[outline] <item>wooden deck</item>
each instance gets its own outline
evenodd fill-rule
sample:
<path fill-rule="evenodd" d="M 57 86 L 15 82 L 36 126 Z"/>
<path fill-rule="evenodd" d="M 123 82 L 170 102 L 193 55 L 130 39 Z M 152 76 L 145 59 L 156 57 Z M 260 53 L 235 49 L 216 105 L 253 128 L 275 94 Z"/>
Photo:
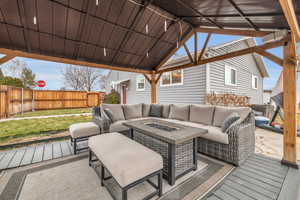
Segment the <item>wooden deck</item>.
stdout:
<path fill-rule="evenodd" d="M 242 166 L 237 168 L 220 184 L 209 194 L 201 200 L 278 200 L 296 200 L 300 199 L 300 170 L 293 169 L 282 165 L 279 160 L 271 158 L 261 155 L 255 154 L 248 159 Z"/>
<path fill-rule="evenodd" d="M 14 150 L 1 151 L 0 154 L 0 170 L 17 167 L 24 166 L 29 164 L 36 163 L 62 157 L 68 156 L 73 154 L 73 148 L 70 144 L 70 140 L 65 140 L 63 141 L 55 142 L 40 144 L 41 145 L 30 146 L 22 148 L 12 149 Z"/>

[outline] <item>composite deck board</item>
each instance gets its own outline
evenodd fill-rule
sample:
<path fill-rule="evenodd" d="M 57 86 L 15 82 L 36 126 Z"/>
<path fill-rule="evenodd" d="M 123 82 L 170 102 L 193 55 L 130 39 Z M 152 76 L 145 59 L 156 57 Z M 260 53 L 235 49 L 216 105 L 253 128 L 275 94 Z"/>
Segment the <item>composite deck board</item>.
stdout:
<path fill-rule="evenodd" d="M 34 155 L 32 160 L 32 164 L 33 163 L 41 162 L 43 159 L 44 149 L 44 145 L 40 145 L 36 147 L 35 150 Z"/>
<path fill-rule="evenodd" d="M 62 157 L 62 153 L 61 146 L 60 142 L 54 142 L 53 145 L 53 158 L 58 158 Z"/>
<path fill-rule="evenodd" d="M 236 168 L 231 174 L 212 191 L 205 197 L 202 199 L 208 200 L 218 198 L 221 200 L 227 200 L 231 198 L 233 200 L 277 200 L 282 192 L 282 188 L 286 183 L 287 175 L 290 170 L 287 166 L 281 165 L 279 160 L 255 154 L 248 159 L 242 166 Z"/>
<path fill-rule="evenodd" d="M 61 144 L 62 156 L 66 156 L 71 155 L 71 152 L 68 146 L 68 145 L 67 141 L 62 141 Z"/>
<path fill-rule="evenodd" d="M 0 169 L 4 169 L 7 168 L 13 157 L 15 156 L 16 152 L 17 151 L 12 150 L 14 151 L 7 152 L 0 162 Z"/>
<path fill-rule="evenodd" d="M 52 143 L 49 143 L 45 144 L 43 159 L 44 160 L 51 160 L 53 157 L 53 145 Z"/>
<path fill-rule="evenodd" d="M 7 167 L 8 168 L 18 167 L 20 164 L 23 158 L 26 151 L 26 149 L 22 149 L 18 150 L 13 158 Z"/>

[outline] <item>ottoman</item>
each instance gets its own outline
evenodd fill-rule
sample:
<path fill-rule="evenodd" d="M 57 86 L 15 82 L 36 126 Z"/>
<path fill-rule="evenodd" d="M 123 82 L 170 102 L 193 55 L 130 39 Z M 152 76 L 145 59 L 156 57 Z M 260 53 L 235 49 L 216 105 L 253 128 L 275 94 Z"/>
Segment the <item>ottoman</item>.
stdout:
<path fill-rule="evenodd" d="M 86 140 L 91 136 L 93 136 L 101 133 L 100 132 L 99 126 L 98 126 L 93 122 L 86 122 L 84 123 L 78 123 L 70 125 L 69 130 L 69 131 L 71 138 L 71 144 L 73 145 L 74 153 L 75 154 L 77 154 L 78 151 L 83 150 L 88 148 L 89 147 L 79 148 L 78 147 L 77 142 L 81 142 Z"/>
<path fill-rule="evenodd" d="M 105 187 L 104 181 L 112 177 L 121 189 L 122 193 L 122 200 L 127 200 L 127 191 L 131 188 L 146 181 L 150 183 L 150 185 L 154 187 L 155 191 L 145 197 L 144 200 L 152 199 L 155 195 L 162 196 L 162 175 L 163 163 L 162 156 L 156 152 L 115 131 L 114 133 L 103 134 L 96 136 L 90 137 L 88 142 L 89 150 L 89 164 L 91 167 L 93 163 L 99 161 L 101 165 L 101 174 L 97 172 L 96 168 L 94 168 L 101 179 L 101 185 Z M 157 176 L 157 184 L 153 183 L 150 178 Z M 108 186 L 107 189 L 115 200 L 114 194 Z M 108 171 L 111 176 L 105 177 L 105 171 Z"/>

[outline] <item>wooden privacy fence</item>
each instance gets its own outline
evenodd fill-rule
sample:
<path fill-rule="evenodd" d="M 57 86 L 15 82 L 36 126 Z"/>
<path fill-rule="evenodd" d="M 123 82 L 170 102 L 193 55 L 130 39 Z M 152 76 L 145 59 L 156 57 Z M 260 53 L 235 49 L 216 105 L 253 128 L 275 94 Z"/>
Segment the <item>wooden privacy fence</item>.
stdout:
<path fill-rule="evenodd" d="M 102 103 L 104 96 L 104 92 L 94 92 L 72 91 L 67 91 L 45 90 L 37 90 L 25 89 L 16 87 L 6 86 L 0 85 L 0 118 L 5 118 L 11 115 L 24 112 L 36 110 L 62 109 L 73 108 L 84 108 L 96 106 L 100 105 Z"/>

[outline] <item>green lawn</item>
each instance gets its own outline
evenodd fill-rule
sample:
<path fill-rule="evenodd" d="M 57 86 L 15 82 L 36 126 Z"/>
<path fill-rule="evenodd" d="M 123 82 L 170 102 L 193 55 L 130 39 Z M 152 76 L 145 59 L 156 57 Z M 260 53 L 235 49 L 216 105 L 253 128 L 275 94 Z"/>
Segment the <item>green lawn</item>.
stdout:
<path fill-rule="evenodd" d="M 14 115 L 13 117 L 25 117 L 42 116 L 56 115 L 71 114 L 76 114 L 87 113 L 91 113 L 91 108 L 83 108 L 79 109 L 65 109 L 49 110 L 45 110 L 30 112 L 23 113 L 23 115 L 21 114 Z"/>
<path fill-rule="evenodd" d="M 70 125 L 74 123 L 91 121 L 91 116 L 71 116 L 69 117 L 59 117 L 53 118 L 35 119 L 13 120 L 12 121 L 0 122 L 0 144 L 9 142 L 12 140 L 23 138 L 34 137 L 38 137 L 48 135 L 46 134 L 40 134 L 45 132 L 54 131 L 67 130 Z"/>

